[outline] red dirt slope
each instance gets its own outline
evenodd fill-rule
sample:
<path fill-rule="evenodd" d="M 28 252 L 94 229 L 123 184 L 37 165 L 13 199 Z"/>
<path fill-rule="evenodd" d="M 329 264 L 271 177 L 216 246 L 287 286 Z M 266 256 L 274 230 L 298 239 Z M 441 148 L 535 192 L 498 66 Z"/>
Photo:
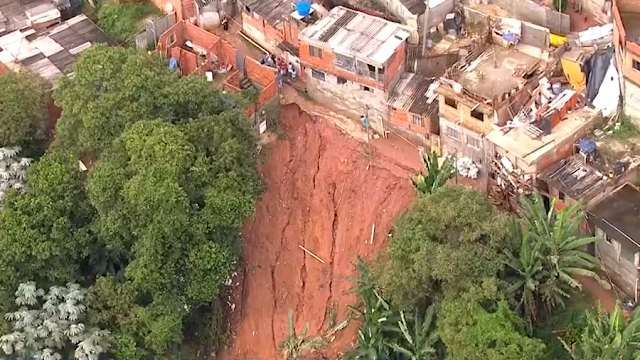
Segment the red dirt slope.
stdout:
<path fill-rule="evenodd" d="M 294 309 L 296 328 L 300 331 L 306 321 L 310 326 L 309 337 L 320 333 L 324 327 L 326 311 L 333 303 L 338 305 L 338 319 L 343 319 L 347 313 L 347 306 L 355 302 L 354 296 L 347 293 L 352 284 L 347 278 L 353 276 L 353 265 L 359 253 L 370 260 L 374 253 L 386 246 L 388 232 L 394 218 L 410 206 L 414 198 L 414 191 L 407 178 L 407 167 L 393 165 L 394 161 L 379 154 L 375 154 L 372 169 L 366 170 L 369 162 L 365 156 L 364 145 L 342 134 L 327 120 L 314 120 L 296 105 L 288 105 L 281 108 L 281 121 L 287 136 L 270 145 L 260 170 L 269 187 L 258 203 L 255 216 L 248 221 L 243 230 L 245 241 L 244 252 L 245 274 L 238 287 L 234 290 L 236 307 L 232 317 L 234 337 L 230 348 L 223 353 L 225 358 L 282 358 L 278 345 L 287 335 L 287 312 Z M 324 350 L 326 356 L 335 357 L 339 351 L 345 351 L 354 338 L 355 329 L 353 325 L 337 334 L 335 341 Z M 324 264 L 303 252 L 298 245 L 304 246 L 322 259 Z M 372 224 L 376 224 L 373 244 L 369 244 Z"/>

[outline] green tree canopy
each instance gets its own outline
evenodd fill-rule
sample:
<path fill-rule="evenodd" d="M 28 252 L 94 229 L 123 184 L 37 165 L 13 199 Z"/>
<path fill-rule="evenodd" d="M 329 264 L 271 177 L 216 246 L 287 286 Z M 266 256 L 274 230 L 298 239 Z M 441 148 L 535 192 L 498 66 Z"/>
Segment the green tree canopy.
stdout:
<path fill-rule="evenodd" d="M 542 359 L 546 347 L 540 340 L 527 337 L 524 333 L 525 329 L 524 322 L 510 309 L 505 301 L 495 301 L 498 297 L 495 288 L 485 281 L 483 289 L 474 290 L 462 296 L 446 296 L 442 304 L 441 315 L 438 328 L 442 339 L 447 349 L 448 356 L 453 359 L 462 360 L 490 359 L 495 360 L 529 360 Z"/>
<path fill-rule="evenodd" d="M 48 127 L 48 119 L 47 108 L 50 97 L 50 83 L 38 75 L 27 72 L 10 72 L 0 75 L 0 147 L 13 146 L 30 147 L 34 141 L 41 141 L 45 138 Z"/>
<path fill-rule="evenodd" d="M 117 47 L 96 46 L 87 50 L 74 66 L 74 79 L 62 79 L 54 95 L 57 105 L 63 109 L 62 116 L 57 126 L 55 147 L 71 150 L 78 155 L 100 156 L 124 130 L 126 126 L 140 121 L 161 119 L 172 122 L 179 122 L 207 115 L 216 115 L 225 110 L 238 107 L 237 99 L 231 96 L 223 96 L 201 77 L 180 77 L 171 71 L 157 56 Z"/>
<path fill-rule="evenodd" d="M 29 169 L 24 195 L 8 193 L 0 219 L 0 296 L 0 310 L 11 312 L 15 307 L 6 295 L 20 283 L 34 280 L 46 286 L 74 281 L 90 286 L 87 301 L 88 324 L 113 332 L 112 355 L 121 358 L 164 356 L 177 352 L 182 344 L 184 326 L 206 311 L 222 315 L 221 309 L 211 309 L 218 301 L 222 288 L 238 262 L 240 243 L 239 227 L 252 212 L 261 183 L 256 170 L 256 137 L 244 112 L 242 100 L 214 89 L 205 79 L 194 77 L 176 77 L 159 58 L 124 49 L 99 46 L 85 51 L 76 66 L 74 79 L 63 79 L 55 95 L 64 112 L 58 124 L 55 146 Z M 78 168 L 77 160 L 79 155 L 90 155 L 95 161 L 92 168 L 84 174 Z"/>
<path fill-rule="evenodd" d="M 410 211 L 397 220 L 389 247 L 389 265 L 382 277 L 386 296 L 397 306 L 404 308 L 427 303 L 427 297 L 441 290 L 457 292 L 488 277 L 494 277 L 503 267 L 501 256 L 502 249 L 509 244 L 507 237 L 508 232 L 507 217 L 495 210 L 484 194 L 476 190 L 460 187 L 444 187 L 418 200 Z"/>

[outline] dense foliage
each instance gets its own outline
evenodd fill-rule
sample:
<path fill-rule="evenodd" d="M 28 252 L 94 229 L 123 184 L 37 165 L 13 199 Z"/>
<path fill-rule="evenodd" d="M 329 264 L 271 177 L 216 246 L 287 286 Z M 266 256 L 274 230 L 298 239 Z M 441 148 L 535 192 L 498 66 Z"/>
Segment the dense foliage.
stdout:
<path fill-rule="evenodd" d="M 564 300 L 581 288 L 576 276 L 594 276 L 595 258 L 585 252 L 585 246 L 595 239 L 579 235 L 579 226 L 583 218 L 577 205 L 558 211 L 546 211 L 540 195 L 522 198 L 522 220 L 495 210 L 484 195 L 472 189 L 439 185 L 424 193 L 409 211 L 397 220 L 390 239 L 388 257 L 371 271 L 362 260 L 358 261 L 359 278 L 355 290 L 360 303 L 353 309 L 360 324 L 357 343 L 346 357 L 358 359 L 445 359 L 468 360 L 483 359 L 514 360 L 561 359 L 569 355 L 563 348 L 557 337 L 575 342 L 583 320 L 582 311 L 571 319 L 566 319 L 567 314 L 577 314 L 574 309 L 561 315 L 566 321 L 558 328 L 554 318 L 558 312 L 556 308 L 565 304 Z M 585 348 L 585 334 L 578 343 Z M 543 336 L 544 341 L 533 335 Z"/>
<path fill-rule="evenodd" d="M 100 6 L 97 13 L 98 25 L 108 34 L 112 37 L 122 42 L 131 43 L 135 35 L 141 31 L 145 25 L 144 20 L 148 17 L 162 15 L 160 9 L 156 8 L 153 3 L 145 1 L 138 1 L 136 2 L 108 2 Z"/>
<path fill-rule="evenodd" d="M 119 48 L 94 47 L 84 52 L 76 67 L 74 80 L 64 79 L 55 94 L 56 101 L 63 109 L 54 146 L 37 162 L 29 168 L 24 196 L 9 192 L 0 216 L 0 306 L 4 313 L 15 309 L 6 295 L 21 283 L 33 280 L 45 287 L 74 281 L 89 285 L 86 301 L 88 323 L 93 326 L 112 331 L 111 355 L 120 358 L 136 358 L 175 353 L 184 341 L 184 324 L 200 318 L 202 313 L 224 314 L 224 311 L 211 311 L 231 273 L 237 264 L 240 244 L 239 227 L 252 212 L 260 184 L 255 165 L 256 139 L 238 99 L 215 90 L 203 79 L 192 77 L 177 78 L 158 58 Z M 77 160 L 80 155 L 95 161 L 86 174 L 79 170 Z"/>
<path fill-rule="evenodd" d="M 460 292 L 470 285 L 478 283 L 488 277 L 494 277 L 503 267 L 501 253 L 509 243 L 507 236 L 508 232 L 507 217 L 495 210 L 486 197 L 478 191 L 461 187 L 444 187 L 425 197 L 418 199 L 413 208 L 396 222 L 393 235 L 389 245 L 389 267 L 384 273 L 385 293 L 391 301 L 402 309 L 411 309 L 420 304 L 424 304 L 428 298 L 441 291 Z"/>
<path fill-rule="evenodd" d="M 47 107 L 50 97 L 50 84 L 44 79 L 35 74 L 22 72 L 8 72 L 0 75 L 0 147 L 20 146 L 25 147 L 36 146 L 45 139 L 49 124 L 48 122 Z"/>

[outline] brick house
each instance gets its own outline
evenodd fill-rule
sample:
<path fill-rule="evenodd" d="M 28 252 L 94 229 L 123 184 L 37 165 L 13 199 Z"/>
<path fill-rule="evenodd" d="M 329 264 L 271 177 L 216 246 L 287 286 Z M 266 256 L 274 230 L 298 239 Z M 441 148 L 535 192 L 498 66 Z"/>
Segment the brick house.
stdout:
<path fill-rule="evenodd" d="M 418 74 L 406 72 L 401 75 L 398 82 L 391 92 L 389 102 L 389 119 L 387 127 L 391 130 L 422 144 L 430 144 L 430 134 L 439 134 L 438 111 L 438 101 L 431 101 L 427 96 L 430 87 L 435 79 Z"/>
<path fill-rule="evenodd" d="M 303 68 L 301 73 L 306 82 L 309 95 L 328 104 L 335 104 L 335 108 L 357 118 L 368 113 L 369 122 L 374 131 L 384 133 L 385 123 L 388 119 L 388 104 L 389 94 L 404 71 L 407 40 L 411 32 L 405 26 L 342 7 L 334 7 L 327 16 L 308 26 L 299 32 L 299 45 L 300 58 Z"/>
<path fill-rule="evenodd" d="M 298 28 L 296 20 L 290 16 L 295 10 L 296 0 L 286 0 L 282 1 L 274 0 L 241 0 L 239 4 L 242 22 L 242 32 L 271 53 L 276 53 L 279 43 L 286 42 L 290 44 L 295 48 L 298 48 Z"/>
<path fill-rule="evenodd" d="M 239 93 L 250 88 L 256 88 L 259 93 L 257 104 L 258 107 L 252 106 L 248 109 L 248 115 L 253 117 L 255 128 L 263 132 L 266 126 L 260 112 L 263 106 L 277 95 L 276 70 L 267 66 L 263 66 L 257 61 L 249 57 L 238 58 L 237 51 L 232 45 L 207 31 L 183 20 L 177 23 L 162 34 L 158 41 L 157 51 L 166 57 L 175 59 L 182 74 L 209 74 L 211 81 L 218 82 L 223 89 L 230 92 Z"/>
<path fill-rule="evenodd" d="M 614 0 L 613 5 L 613 20 L 614 24 L 613 35 L 613 40 L 615 51 L 616 62 L 621 75 L 621 87 L 624 100 L 624 112 L 631 117 L 635 124 L 640 126 L 640 1 L 636 0 Z"/>

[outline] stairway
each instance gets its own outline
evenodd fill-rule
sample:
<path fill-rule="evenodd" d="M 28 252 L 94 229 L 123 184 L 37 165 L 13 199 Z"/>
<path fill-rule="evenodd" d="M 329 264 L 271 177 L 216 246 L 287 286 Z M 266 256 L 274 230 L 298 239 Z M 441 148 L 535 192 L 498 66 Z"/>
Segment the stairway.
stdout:
<path fill-rule="evenodd" d="M 246 90 L 250 88 L 253 88 L 254 86 L 250 79 L 247 77 L 243 77 L 240 81 L 240 87 L 242 90 Z"/>

